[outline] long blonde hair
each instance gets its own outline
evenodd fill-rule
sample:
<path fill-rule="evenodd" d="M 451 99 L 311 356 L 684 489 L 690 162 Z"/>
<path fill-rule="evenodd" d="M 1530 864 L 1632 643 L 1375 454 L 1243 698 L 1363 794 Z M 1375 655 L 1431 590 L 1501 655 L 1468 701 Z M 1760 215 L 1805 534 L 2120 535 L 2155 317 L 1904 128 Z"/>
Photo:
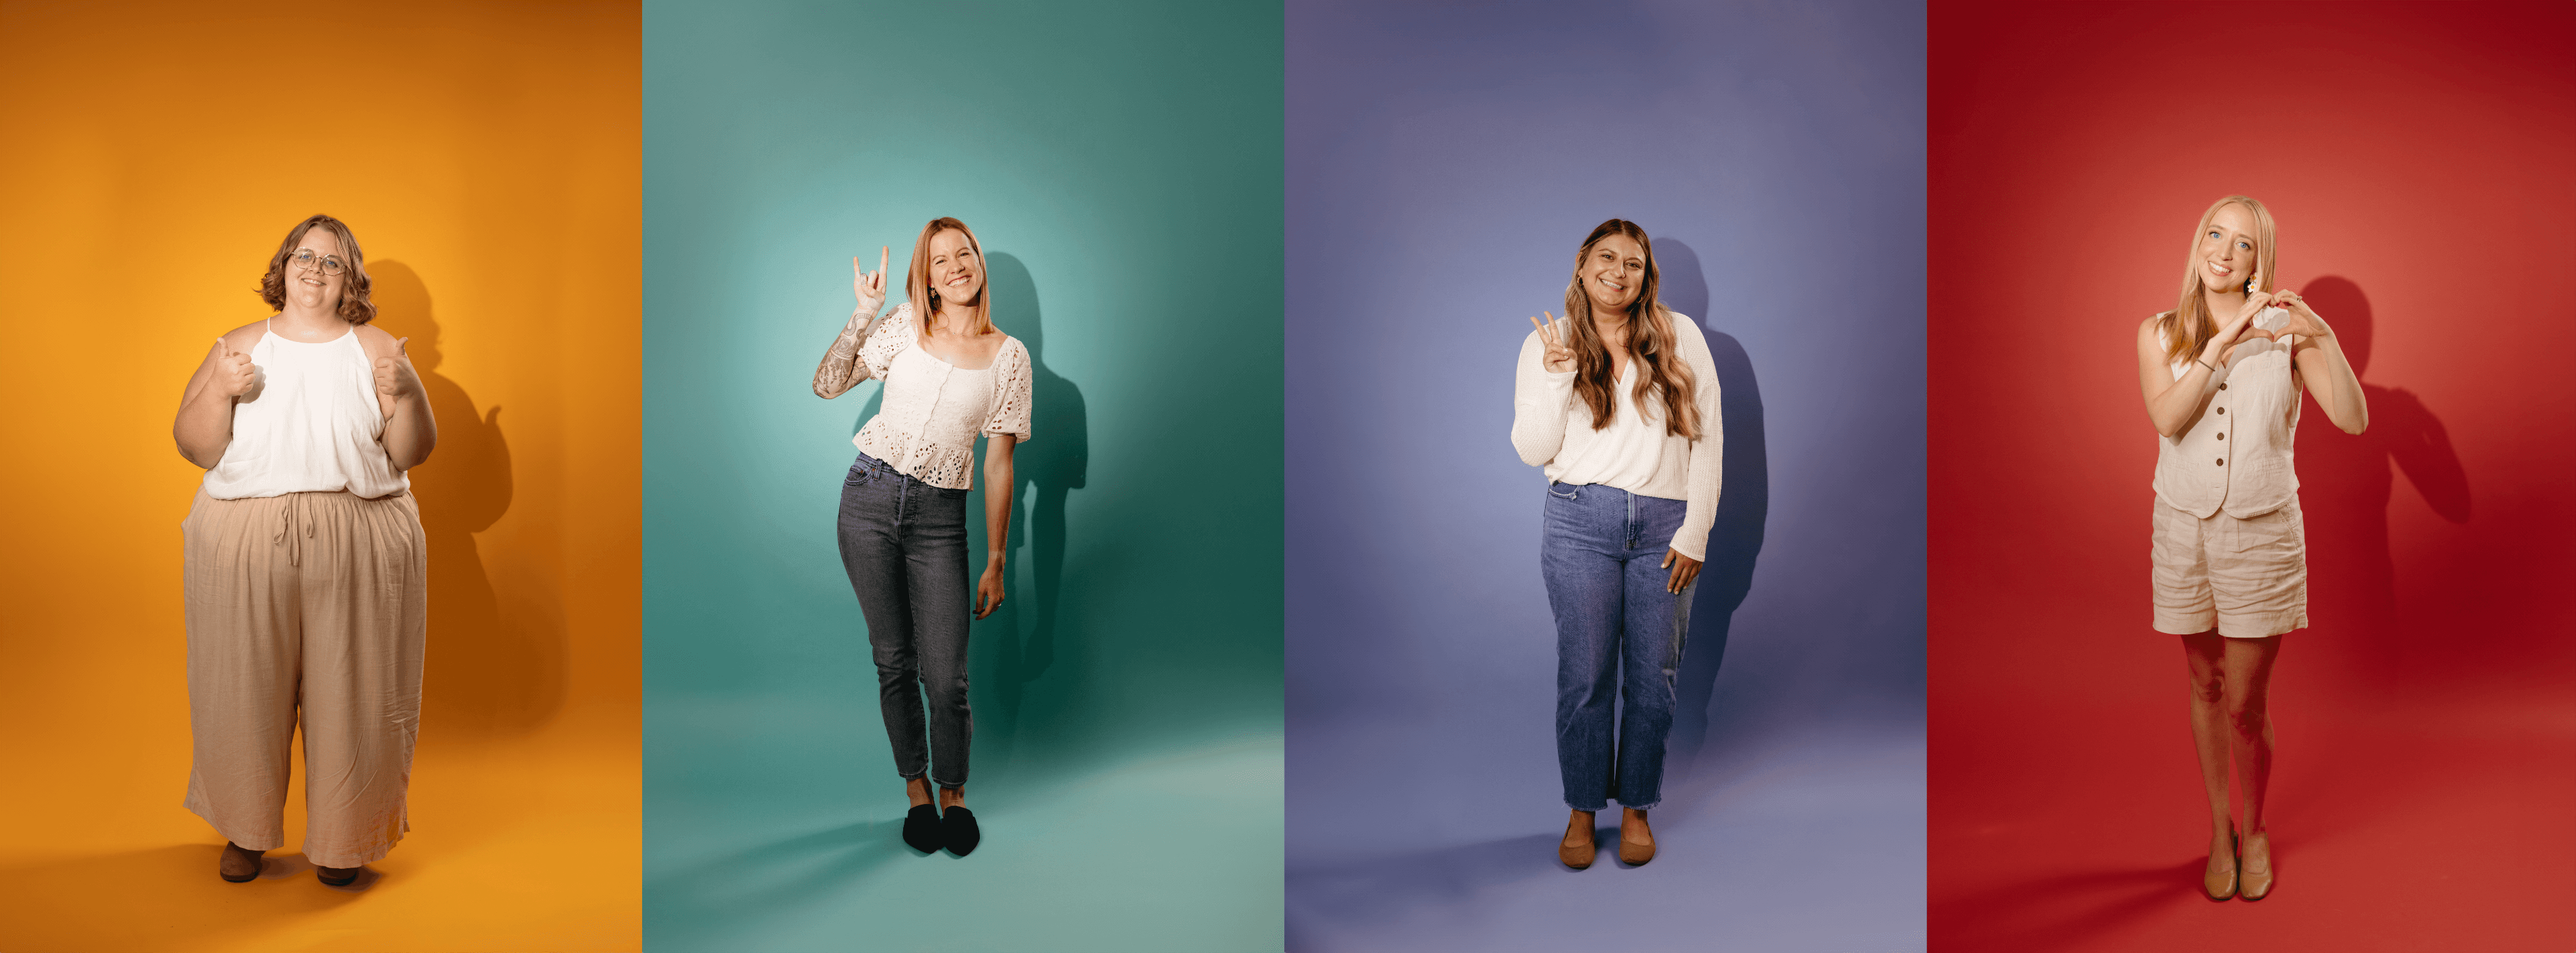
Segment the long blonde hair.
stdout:
<path fill-rule="evenodd" d="M 977 267 L 984 279 L 979 286 L 973 308 L 973 334 L 979 336 L 994 331 L 990 316 L 990 272 L 979 242 L 972 231 L 961 221 L 952 217 L 940 217 L 927 223 L 917 239 L 907 274 L 906 293 L 913 305 L 919 333 L 927 339 L 940 304 L 937 290 L 931 285 L 929 271 L 930 247 L 933 238 L 940 232 L 954 230 L 964 234 L 977 260 Z"/>
<path fill-rule="evenodd" d="M 1610 235 L 1625 235 L 1638 243 L 1646 258 L 1646 275 L 1624 315 L 1628 345 L 1648 372 L 1638 375 L 1632 398 L 1643 411 L 1650 393 L 1661 392 L 1666 433 L 1696 440 L 1702 436 L 1693 373 L 1680 356 L 1670 313 L 1658 299 L 1659 273 L 1646 232 L 1633 222 L 1614 218 L 1594 228 L 1577 252 L 1574 274 L 1565 291 L 1564 312 L 1574 332 L 1570 336 L 1576 359 L 1575 391 L 1591 411 L 1595 431 L 1608 427 L 1615 415 L 1613 363 L 1606 345 L 1594 326 L 1592 301 L 1582 286 L 1581 272 L 1586 257 L 1597 244 Z"/>
<path fill-rule="evenodd" d="M 2177 361 L 2198 353 L 2219 330 L 2215 316 L 2209 313 L 2203 291 L 2201 243 L 2219 210 L 2232 203 L 2245 205 L 2256 221 L 2256 277 L 2260 282 L 2254 291 L 2269 291 L 2275 286 L 2275 221 L 2260 201 L 2244 195 L 2230 195 L 2216 201 L 2205 211 L 2194 232 L 2187 253 L 2186 269 L 2176 310 L 2158 316 L 2158 332 L 2164 343 L 2168 361 Z"/>

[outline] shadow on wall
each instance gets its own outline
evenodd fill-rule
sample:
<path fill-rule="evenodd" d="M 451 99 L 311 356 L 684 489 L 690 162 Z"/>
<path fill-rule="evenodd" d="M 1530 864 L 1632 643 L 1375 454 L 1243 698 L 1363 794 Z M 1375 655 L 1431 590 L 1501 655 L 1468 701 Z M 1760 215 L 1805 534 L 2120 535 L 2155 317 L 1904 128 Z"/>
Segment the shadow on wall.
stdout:
<path fill-rule="evenodd" d="M 1004 607 L 983 623 L 971 653 L 980 735 L 990 728 L 986 747 L 995 765 L 1009 765 L 1017 741 L 1074 722 L 1065 716 L 1081 699 L 1062 675 L 1083 670 L 1078 661 L 1089 653 L 1088 632 L 1062 624 L 1068 493 L 1086 485 L 1088 451 L 1087 412 L 1080 389 L 1046 365 L 1039 293 L 1026 265 L 1012 254 L 994 253 L 988 260 L 988 287 L 994 295 L 993 320 L 999 329 L 1019 339 L 1030 353 L 1033 368 L 1031 440 L 1014 448 L 1014 478 L 1010 549 L 1024 569 L 1014 568 L 1012 581 L 1031 580 L 1018 598 L 1006 598 Z M 1060 676 L 1040 690 L 1040 681 L 1051 673 Z M 1075 662 L 1059 669 L 1058 660 Z"/>
<path fill-rule="evenodd" d="M 412 268 L 395 260 L 368 264 L 378 315 L 373 324 L 398 338 L 408 338 L 406 350 L 422 382 L 437 425 L 438 441 L 430 459 L 409 473 L 429 551 L 429 631 L 424 672 L 422 722 L 427 736 L 483 739 L 520 735 L 542 726 L 562 704 L 564 649 L 559 605 L 522 605 L 524 593 L 506 608 L 491 583 L 475 534 L 491 528 L 508 510 L 514 496 L 510 452 L 499 421 L 501 407 L 483 413 L 463 387 L 442 374 L 441 331 L 426 284 Z"/>
<path fill-rule="evenodd" d="M 1730 633 L 1732 614 L 1747 598 L 1764 536 L 1768 507 L 1768 466 L 1762 397 L 1750 358 L 1737 338 L 1716 330 L 1710 313 L 1711 297 L 1697 251 L 1676 239 L 1655 240 L 1661 298 L 1667 306 L 1697 321 L 1703 330 L 1719 380 L 1724 444 L 1721 495 L 1692 609 L 1681 672 L 1678 677 L 1675 718 L 1667 744 L 1668 772 L 1673 779 L 1689 782 L 1707 740 L 1714 687 Z"/>
<path fill-rule="evenodd" d="M 1088 633 L 1062 623 L 1068 494 L 1085 486 L 1088 454 L 1087 411 L 1080 389 L 1046 365 L 1040 297 L 1028 267 L 1013 254 L 988 252 L 987 289 L 993 297 L 992 319 L 998 329 L 1020 340 L 1030 353 L 1033 371 L 1030 440 L 1013 448 L 1014 481 L 1009 549 L 1012 555 L 1003 604 L 993 615 L 974 624 L 969 645 L 970 702 L 974 721 L 973 764 L 985 776 L 1012 769 L 1019 741 L 1059 742 L 1079 724 L 1080 688 L 1065 679 L 1089 652 Z M 984 552 L 984 492 L 979 467 L 976 491 L 967 505 L 974 553 Z M 881 386 L 863 404 L 850 432 L 854 435 L 882 406 Z M 990 789 L 981 799 L 991 804 L 1009 798 L 1008 789 Z M 1064 752 L 1071 746 L 1042 743 L 1044 750 Z M 981 573 L 981 561 L 970 561 L 970 571 Z"/>
<path fill-rule="evenodd" d="M 2363 434 L 2347 434 L 2332 425 L 2313 398 L 2303 398 L 2301 423 L 2295 435 L 2295 460 L 2301 480 L 2299 496 L 2308 533 L 2313 624 L 2362 649 L 2357 664 L 2373 685 L 2390 686 L 2448 666 L 2494 667 L 2500 661 L 2492 655 L 2455 652 L 2411 629 L 2398 618 L 2388 516 L 2396 472 L 2403 472 L 2431 509 L 2449 523 L 2468 523 L 2472 500 L 2463 467 L 2440 420 L 2410 391 L 2371 383 L 2366 376 L 2376 320 L 2367 297 L 2353 280 L 2329 275 L 2310 282 L 2300 293 L 2321 318 L 2329 322 L 2362 385 L 2370 416 Z M 2464 565 L 2446 571 L 2474 572 Z"/>

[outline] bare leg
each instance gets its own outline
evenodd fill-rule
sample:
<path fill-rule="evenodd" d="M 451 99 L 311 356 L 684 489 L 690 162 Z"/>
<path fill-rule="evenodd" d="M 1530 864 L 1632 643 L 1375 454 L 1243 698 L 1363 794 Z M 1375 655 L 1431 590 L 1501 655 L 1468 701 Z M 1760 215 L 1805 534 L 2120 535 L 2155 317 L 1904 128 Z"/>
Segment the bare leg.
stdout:
<path fill-rule="evenodd" d="M 2228 793 L 2230 746 L 2224 703 L 2226 640 L 2212 631 L 2181 637 L 2186 651 L 2189 676 L 2191 726 L 2211 819 L 2211 845 L 2205 876 L 2205 888 L 2214 896 L 2227 896 L 2236 877 L 2237 863 Z"/>
<path fill-rule="evenodd" d="M 2277 636 L 2255 639 L 2226 639 L 2224 701 L 2237 775 L 2244 804 L 2245 822 L 2241 857 L 2249 900 L 2268 893 L 2272 873 L 2265 811 L 2273 752 L 2273 731 L 2268 716 L 2268 683 L 2282 638 Z"/>
<path fill-rule="evenodd" d="M 920 778 L 915 778 L 907 780 L 907 793 L 910 806 L 915 807 L 932 804 L 932 798 L 930 785 L 926 777 Z"/>
<path fill-rule="evenodd" d="M 962 787 L 942 787 L 939 791 L 939 800 L 940 810 L 944 813 L 948 808 L 962 806 L 963 792 Z"/>

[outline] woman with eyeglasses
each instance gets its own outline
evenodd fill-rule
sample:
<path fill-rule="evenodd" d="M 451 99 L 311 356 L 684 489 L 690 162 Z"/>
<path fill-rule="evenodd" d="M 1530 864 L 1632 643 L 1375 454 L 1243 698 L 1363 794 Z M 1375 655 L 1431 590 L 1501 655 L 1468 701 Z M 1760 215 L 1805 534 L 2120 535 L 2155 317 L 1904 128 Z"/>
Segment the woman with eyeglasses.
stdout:
<path fill-rule="evenodd" d="M 367 323 L 376 315 L 360 248 L 344 222 L 317 214 L 291 228 L 269 263 L 258 293 L 277 314 L 220 335 L 187 385 L 173 429 L 180 454 L 208 471 L 182 528 L 187 665 L 194 758 L 185 805 L 229 839 L 217 866 L 224 881 L 245 882 L 260 875 L 263 852 L 281 847 L 292 739 L 300 723 L 304 739 L 307 821 L 303 852 L 324 884 L 354 883 L 363 865 L 384 857 L 407 830 L 406 790 L 418 720 L 426 608 L 425 540 L 405 472 L 427 458 L 437 440 L 430 405 L 400 341 Z"/>
<path fill-rule="evenodd" d="M 1722 449 L 1719 384 L 1710 351 L 1697 325 L 1658 301 L 1659 273 L 1646 232 L 1633 222 L 1615 218 L 1598 225 L 1580 245 L 1564 298 L 1567 316 L 1535 323 L 1520 351 L 1511 438 L 1524 463 L 1545 468 L 1541 569 L 1557 631 L 1556 742 L 1569 821 L 1559 847 L 1560 862 L 1580 871 L 1596 860 L 1594 814 L 1614 799 L 1623 806 L 1618 857 L 1632 866 L 1650 861 L 1657 851 L 1647 814 L 1658 802 L 1690 607 L 1719 497 Z"/>
<path fill-rule="evenodd" d="M 2273 287 L 2277 229 L 2269 210 L 2254 198 L 2232 194 L 2207 208 L 2189 244 L 2177 308 L 2142 321 L 2134 347 L 2145 404 L 2160 437 L 2151 525 L 2153 629 L 2182 638 L 2190 687 L 2190 719 L 2213 829 L 2202 889 L 2213 901 L 2264 899 L 2276 883 L 2266 816 L 2274 737 L 2268 717 L 2268 685 L 2285 633 L 2308 626 L 2305 540 L 2292 453 L 2304 389 L 2340 430 L 2362 434 L 2369 420 L 2364 393 L 2331 328 L 2293 291 Z M 2231 759 L 2245 815 L 2241 829 L 2231 816 L 2229 781 Z"/>
<path fill-rule="evenodd" d="M 857 307 L 819 365 L 812 386 L 817 397 L 835 398 L 869 377 L 884 381 L 882 408 L 852 438 L 859 453 L 844 479 L 838 517 L 839 551 L 866 622 L 878 679 L 882 716 L 910 803 L 901 838 L 926 856 L 944 847 L 962 858 L 980 843 L 980 826 L 962 803 L 972 727 L 968 698 L 967 643 L 970 620 L 985 618 L 1001 605 L 1013 487 L 1012 448 L 1030 437 L 1032 361 L 1023 343 L 993 327 L 981 245 L 963 222 L 946 216 L 927 223 L 917 238 L 908 271 L 907 302 L 878 322 L 890 249 L 881 249 L 880 269 L 865 273 L 853 258 Z M 985 440 L 987 554 L 979 577 L 970 571 L 966 503 L 974 473 L 973 442 Z"/>

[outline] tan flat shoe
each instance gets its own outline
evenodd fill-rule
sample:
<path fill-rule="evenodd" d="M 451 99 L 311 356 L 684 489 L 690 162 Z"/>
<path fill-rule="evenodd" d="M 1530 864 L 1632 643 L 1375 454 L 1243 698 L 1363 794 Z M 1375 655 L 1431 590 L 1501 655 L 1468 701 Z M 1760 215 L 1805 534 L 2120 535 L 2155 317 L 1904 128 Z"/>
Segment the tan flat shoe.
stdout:
<path fill-rule="evenodd" d="M 228 882 L 241 883 L 256 879 L 263 869 L 262 852 L 248 850 L 228 842 L 219 857 L 219 877 Z"/>
<path fill-rule="evenodd" d="M 2271 862 L 2268 832 L 2255 835 L 2263 844 L 2263 860 L 2260 870 L 2246 869 L 2241 874 L 2241 887 L 2238 893 L 2239 898 L 2249 902 L 2262 900 L 2272 891 L 2276 878 Z M 2240 858 L 2243 851 L 2240 845 Z M 2245 866 L 2240 859 L 2240 866 Z"/>
<path fill-rule="evenodd" d="M 1645 812 L 1637 811 L 1623 817 L 1619 855 L 1622 862 L 1634 866 L 1646 864 L 1656 856 L 1657 848 L 1646 820 Z M 1635 829 L 1644 836 L 1642 841 L 1631 839 L 1628 821 L 1632 817 L 1636 822 Z"/>
<path fill-rule="evenodd" d="M 1559 851 L 1559 860 L 1572 869 L 1583 870 L 1592 865 L 1597 855 L 1597 846 L 1593 834 L 1593 825 L 1587 820 L 1570 819 L 1567 834 L 1569 838 L 1580 828 L 1582 835 L 1580 844 L 1561 841 Z"/>
<path fill-rule="evenodd" d="M 2231 829 L 2229 836 L 2228 862 L 2223 873 L 2215 870 L 2204 870 L 2204 892 L 2213 901 L 2225 901 L 2235 896 L 2239 888 L 2239 861 L 2237 856 L 2238 844 L 2235 832 Z M 2218 855 L 2212 854 L 2212 860 L 2216 859 Z"/>

